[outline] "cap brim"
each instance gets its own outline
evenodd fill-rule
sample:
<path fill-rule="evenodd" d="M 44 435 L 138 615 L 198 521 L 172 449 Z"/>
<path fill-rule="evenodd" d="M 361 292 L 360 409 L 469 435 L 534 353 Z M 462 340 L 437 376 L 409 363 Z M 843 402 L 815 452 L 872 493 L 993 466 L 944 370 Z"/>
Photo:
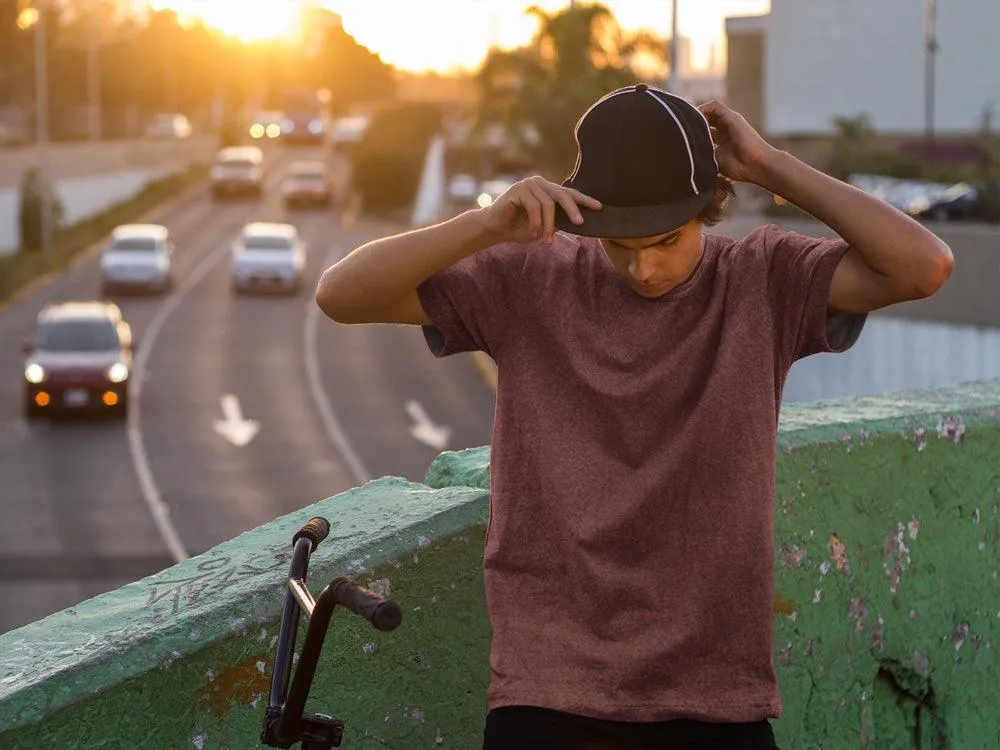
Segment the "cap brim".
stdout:
<path fill-rule="evenodd" d="M 626 207 L 603 205 L 601 209 L 595 210 L 581 206 L 580 210 L 584 220 L 582 224 L 573 223 L 560 205 L 556 205 L 555 224 L 558 230 L 577 235 L 604 238 L 630 238 L 651 237 L 673 231 L 697 216 L 712 199 L 715 190 L 710 190 L 682 200 L 659 205 Z"/>

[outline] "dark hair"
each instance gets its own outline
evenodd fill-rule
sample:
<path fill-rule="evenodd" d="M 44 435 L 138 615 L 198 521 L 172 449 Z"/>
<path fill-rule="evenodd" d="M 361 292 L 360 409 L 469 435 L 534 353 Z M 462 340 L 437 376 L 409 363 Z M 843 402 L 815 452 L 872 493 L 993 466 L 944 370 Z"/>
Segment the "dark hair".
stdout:
<path fill-rule="evenodd" d="M 714 226 L 722 220 L 725 206 L 729 199 L 735 197 L 735 190 L 733 182 L 728 178 L 718 175 L 712 199 L 696 217 L 704 226 Z"/>

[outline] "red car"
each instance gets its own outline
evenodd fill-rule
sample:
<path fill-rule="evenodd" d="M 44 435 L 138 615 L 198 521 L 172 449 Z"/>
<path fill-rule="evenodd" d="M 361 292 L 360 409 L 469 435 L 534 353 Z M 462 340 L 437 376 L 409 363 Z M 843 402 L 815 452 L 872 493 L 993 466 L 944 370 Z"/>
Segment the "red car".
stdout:
<path fill-rule="evenodd" d="M 48 306 L 39 314 L 36 335 L 24 343 L 25 362 L 24 373 L 25 382 L 24 411 L 28 419 L 50 414 L 74 412 L 105 412 L 124 418 L 128 408 L 128 390 L 131 371 L 133 342 L 130 328 L 117 305 L 106 302 L 59 302 Z"/>
<path fill-rule="evenodd" d="M 285 205 L 288 209 L 300 206 L 312 206 L 329 207 L 333 201 L 333 193 L 331 179 L 326 165 L 320 161 L 313 162 L 294 162 L 282 183 L 282 191 Z"/>

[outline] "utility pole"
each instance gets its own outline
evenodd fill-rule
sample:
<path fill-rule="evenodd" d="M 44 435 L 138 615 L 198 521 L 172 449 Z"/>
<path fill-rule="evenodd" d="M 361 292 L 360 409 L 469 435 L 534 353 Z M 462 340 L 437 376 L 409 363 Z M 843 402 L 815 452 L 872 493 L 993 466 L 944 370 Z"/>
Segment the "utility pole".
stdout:
<path fill-rule="evenodd" d="M 936 36 L 936 0 L 924 0 L 925 61 L 925 89 L 924 93 L 925 117 L 925 136 L 931 143 L 935 137 L 935 96 L 936 92 L 935 73 L 935 59 L 938 48 Z"/>
<path fill-rule="evenodd" d="M 36 7 L 38 16 L 35 25 L 35 71 L 36 127 L 36 169 L 40 185 L 41 231 L 41 248 L 46 261 L 51 257 L 52 234 L 52 210 L 49 179 L 49 123 L 47 57 L 46 33 L 48 9 L 39 3 Z"/>
<path fill-rule="evenodd" d="M 92 141 L 97 141 L 101 139 L 102 123 L 100 65 L 99 49 L 101 41 L 102 26 L 100 12 L 100 5 L 97 5 L 97 11 L 91 4 L 91 26 L 88 43 L 88 112 L 88 128 L 89 136 Z"/>
<path fill-rule="evenodd" d="M 671 5 L 671 30 L 669 44 L 669 76 L 667 82 L 667 90 L 671 93 L 677 93 L 678 83 L 678 48 L 679 44 L 678 39 L 678 10 L 679 0 L 672 0 Z"/>

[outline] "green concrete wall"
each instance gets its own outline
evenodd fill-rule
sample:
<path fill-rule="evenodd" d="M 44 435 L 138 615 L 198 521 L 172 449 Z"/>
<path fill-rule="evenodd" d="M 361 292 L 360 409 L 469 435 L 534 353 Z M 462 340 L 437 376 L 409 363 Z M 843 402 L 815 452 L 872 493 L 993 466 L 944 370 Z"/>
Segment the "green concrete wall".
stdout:
<path fill-rule="evenodd" d="M 489 634 L 483 603 L 480 566 L 488 502 L 488 447 L 439 456 L 422 485 L 387 477 L 282 518 L 173 568 L 0 637 L 0 748 L 257 747 L 292 533 L 312 515 L 326 515 L 334 529 L 313 560 L 309 579 L 315 594 L 334 575 L 347 572 L 363 583 L 387 588 L 404 609 L 403 626 L 382 634 L 343 612 L 335 616 L 307 710 L 334 714 L 347 721 L 345 748 L 479 747 L 484 710 Z M 1000 400 L 1000 381 L 941 390 L 785 407 L 779 434 L 775 570 L 775 656 L 786 712 L 774 725 L 782 749 L 1000 748 Z"/>

